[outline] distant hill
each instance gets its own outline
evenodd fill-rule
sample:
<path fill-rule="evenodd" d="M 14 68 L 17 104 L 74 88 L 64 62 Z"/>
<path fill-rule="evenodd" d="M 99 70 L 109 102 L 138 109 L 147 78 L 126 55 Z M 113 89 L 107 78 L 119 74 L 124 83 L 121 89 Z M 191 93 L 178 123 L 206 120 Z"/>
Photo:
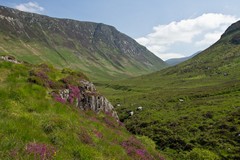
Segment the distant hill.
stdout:
<path fill-rule="evenodd" d="M 198 52 L 193 54 L 193 55 L 186 57 L 179 58 L 175 58 L 169 59 L 165 61 L 168 65 L 173 66 L 188 60 L 190 59 L 201 52 L 201 51 Z"/>
<path fill-rule="evenodd" d="M 59 68 L 65 68 L 67 67 L 83 71 L 92 79 L 97 80 L 110 80 L 135 76 L 148 73 L 159 70 L 167 65 L 163 61 L 133 39 L 115 29 L 114 27 L 100 23 L 82 22 L 74 20 L 53 18 L 37 14 L 24 12 L 18 10 L 0 6 L 0 54 L 9 54 L 13 55 L 19 59 L 35 64 L 43 62 L 49 63 Z"/>

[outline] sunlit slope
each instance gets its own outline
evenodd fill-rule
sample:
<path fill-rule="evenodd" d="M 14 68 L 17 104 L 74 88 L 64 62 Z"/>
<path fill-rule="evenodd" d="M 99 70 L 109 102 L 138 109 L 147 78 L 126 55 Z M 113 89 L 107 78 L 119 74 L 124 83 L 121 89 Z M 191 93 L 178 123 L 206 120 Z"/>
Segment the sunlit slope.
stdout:
<path fill-rule="evenodd" d="M 197 159 L 239 159 L 240 143 L 240 106 L 240 46 L 239 34 L 240 28 L 240 22 L 237 22 L 228 28 L 219 41 L 201 53 L 189 60 L 179 65 L 165 69 L 155 73 L 123 81 L 116 82 L 109 84 L 102 83 L 98 84 L 100 90 L 116 104 L 121 104 L 117 108 L 121 120 L 125 122 L 128 130 L 135 134 L 146 135 L 153 139 L 156 142 L 159 149 L 175 159 L 191 159 L 195 157 Z M 134 116 L 129 116 L 129 111 L 134 111 Z M 136 109 L 140 106 L 144 107 L 142 111 Z"/>
<path fill-rule="evenodd" d="M 126 131 L 125 127 L 114 118 L 109 115 L 102 112 L 97 114 L 92 111 L 84 111 L 67 102 L 63 104 L 57 99 L 51 96 L 55 88 L 63 82 L 57 81 L 65 77 L 69 77 L 70 73 L 78 77 L 85 78 L 81 73 L 74 74 L 68 70 L 60 71 L 46 65 L 35 66 L 27 64 L 13 64 L 9 62 L 4 62 L 0 60 L 0 141 L 0 159 L 87 159 L 91 160 L 100 159 L 98 160 L 107 159 L 163 159 L 155 149 L 155 145 L 152 141 L 145 137 L 140 137 L 136 138 Z M 39 75 L 35 78 L 31 76 Z"/>

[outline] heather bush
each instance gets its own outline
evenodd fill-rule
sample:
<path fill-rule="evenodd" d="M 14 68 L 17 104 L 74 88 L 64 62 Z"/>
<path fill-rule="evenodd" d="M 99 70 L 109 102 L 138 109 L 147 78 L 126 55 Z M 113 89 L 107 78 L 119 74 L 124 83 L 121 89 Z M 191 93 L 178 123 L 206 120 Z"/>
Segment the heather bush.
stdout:
<path fill-rule="evenodd" d="M 53 92 L 52 95 L 52 96 L 54 99 L 55 100 L 58 102 L 63 103 L 63 104 L 66 103 L 66 100 L 61 98 L 62 97 L 58 94 Z"/>
<path fill-rule="evenodd" d="M 109 116 L 105 116 L 103 119 L 104 121 L 107 125 L 107 126 L 115 128 L 117 127 L 117 123 L 115 119 L 114 118 Z"/>
<path fill-rule="evenodd" d="M 82 142 L 89 145 L 94 145 L 93 139 L 92 138 L 86 130 L 82 128 L 80 132 L 79 131 L 78 136 L 81 141 Z"/>
<path fill-rule="evenodd" d="M 97 138 L 98 137 L 100 139 L 104 138 L 103 137 L 103 134 L 99 131 L 95 130 L 93 131 Z"/>
<path fill-rule="evenodd" d="M 149 154 L 147 150 L 146 150 L 141 142 L 134 137 L 132 136 L 127 140 L 122 142 L 121 144 L 123 148 L 124 148 L 128 155 L 132 157 L 133 159 L 148 160 L 154 160 L 155 158 Z"/>
<path fill-rule="evenodd" d="M 38 69 L 30 71 L 30 77 L 28 79 L 29 82 L 37 84 L 45 87 L 52 88 L 58 88 L 58 86 L 59 84 L 51 80 L 47 74 L 45 74 L 47 73 L 41 70 L 36 70 Z"/>
<path fill-rule="evenodd" d="M 80 93 L 80 91 L 78 87 L 79 86 L 75 86 L 69 85 L 68 88 L 70 91 L 69 97 L 68 100 L 70 104 L 73 104 L 74 100 L 79 97 Z"/>
<path fill-rule="evenodd" d="M 80 80 L 84 79 L 86 80 L 88 79 L 84 76 L 79 75 L 76 73 L 69 75 L 59 80 L 59 82 L 63 83 L 66 87 L 69 85 L 81 86 L 81 84 Z"/>
<path fill-rule="evenodd" d="M 29 143 L 28 145 L 27 143 L 26 150 L 25 148 L 27 154 L 34 155 L 34 159 L 46 160 L 50 160 L 53 159 L 53 158 L 56 154 L 56 150 L 53 146 L 45 145 L 47 144 L 35 143 Z"/>

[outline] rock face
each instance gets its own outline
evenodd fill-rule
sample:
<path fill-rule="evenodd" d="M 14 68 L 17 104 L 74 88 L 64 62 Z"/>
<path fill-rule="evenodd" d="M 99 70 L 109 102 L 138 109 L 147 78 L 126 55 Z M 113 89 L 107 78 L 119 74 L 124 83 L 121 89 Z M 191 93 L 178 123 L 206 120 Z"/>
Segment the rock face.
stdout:
<path fill-rule="evenodd" d="M 14 57 L 10 56 L 1 56 L 0 59 L 4 60 L 5 61 L 11 62 L 17 64 L 21 64 L 22 62 L 16 60 Z"/>
<path fill-rule="evenodd" d="M 111 103 L 103 96 L 97 93 L 95 86 L 90 82 L 85 80 L 81 80 L 81 86 L 68 86 L 67 89 L 63 89 L 59 90 L 59 95 L 53 94 L 56 100 L 57 100 L 64 103 L 67 102 L 74 105 L 82 110 L 92 110 L 97 113 L 98 113 L 101 111 L 105 112 L 105 113 L 109 114 L 118 120 L 119 120 L 117 113 Z"/>

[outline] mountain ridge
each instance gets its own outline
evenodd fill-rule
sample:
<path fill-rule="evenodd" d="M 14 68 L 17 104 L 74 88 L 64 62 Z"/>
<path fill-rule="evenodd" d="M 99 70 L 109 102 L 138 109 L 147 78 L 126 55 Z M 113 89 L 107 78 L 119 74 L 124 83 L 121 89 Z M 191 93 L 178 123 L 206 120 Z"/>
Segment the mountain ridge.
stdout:
<path fill-rule="evenodd" d="M 79 69 L 86 72 L 90 77 L 96 79 L 100 77 L 103 79 L 116 79 L 116 77 L 131 77 L 156 71 L 166 66 L 166 64 L 159 58 L 149 51 L 143 46 L 139 44 L 133 39 L 126 35 L 118 31 L 115 27 L 103 24 L 104 23 L 84 22 L 62 18 L 52 18 L 48 16 L 44 16 L 37 14 L 24 12 L 2 6 L 0 6 L 0 21 L 2 25 L 0 27 L 0 52 L 5 53 L 11 53 L 19 59 L 34 63 L 46 61 L 61 68 L 68 66 L 74 69 Z"/>

